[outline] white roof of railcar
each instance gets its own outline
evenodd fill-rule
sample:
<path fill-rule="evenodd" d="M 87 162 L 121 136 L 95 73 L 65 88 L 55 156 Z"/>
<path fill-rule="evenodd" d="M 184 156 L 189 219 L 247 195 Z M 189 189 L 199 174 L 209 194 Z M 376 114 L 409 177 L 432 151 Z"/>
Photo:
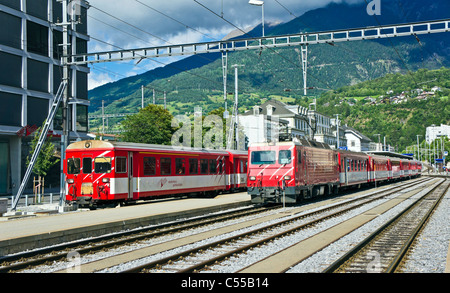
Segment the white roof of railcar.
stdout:
<path fill-rule="evenodd" d="M 201 153 L 216 154 L 228 154 L 227 150 L 205 149 L 185 148 L 179 147 L 175 147 L 168 145 L 145 144 L 141 143 L 115 142 L 95 140 L 86 140 L 72 143 L 67 148 L 67 150 L 80 150 L 87 151 L 85 150 L 106 149 L 113 149 L 136 150 L 155 150 L 166 151 L 189 152 Z M 231 151 L 229 151 L 233 153 L 240 154 L 243 152 Z"/>

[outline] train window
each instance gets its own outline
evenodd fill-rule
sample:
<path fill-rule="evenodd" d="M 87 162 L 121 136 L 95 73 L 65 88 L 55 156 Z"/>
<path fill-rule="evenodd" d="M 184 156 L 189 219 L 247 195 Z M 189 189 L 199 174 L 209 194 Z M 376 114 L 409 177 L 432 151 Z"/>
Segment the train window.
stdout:
<path fill-rule="evenodd" d="M 275 162 L 275 151 L 253 151 L 251 154 L 251 163 L 254 164 L 258 165 L 263 164 L 274 164 Z"/>
<path fill-rule="evenodd" d="M 176 158 L 175 160 L 176 170 L 176 174 L 183 175 L 181 174 L 185 174 L 185 159 L 183 158 Z"/>
<path fill-rule="evenodd" d="M 279 158 L 278 160 L 279 164 L 287 164 L 291 163 L 291 151 L 289 150 L 280 150 L 279 153 Z"/>
<path fill-rule="evenodd" d="M 161 162 L 160 160 L 161 166 L 161 175 L 171 175 L 171 158 L 161 158 Z"/>
<path fill-rule="evenodd" d="M 221 158 L 219 161 L 219 173 L 220 175 L 223 171 L 223 161 Z"/>
<path fill-rule="evenodd" d="M 198 174 L 198 159 L 191 158 L 190 160 L 189 158 L 189 174 Z"/>
<path fill-rule="evenodd" d="M 95 173 L 110 173 L 111 171 L 111 158 L 109 157 L 98 157 L 94 159 L 94 169 Z"/>
<path fill-rule="evenodd" d="M 209 160 L 210 164 L 210 174 L 215 174 L 217 171 L 217 161 L 215 159 L 211 159 Z"/>
<path fill-rule="evenodd" d="M 67 170 L 68 174 L 79 174 L 80 172 L 80 159 L 78 158 L 71 158 L 67 159 Z"/>
<path fill-rule="evenodd" d="M 302 157 L 301 159 L 302 155 L 301 157 L 301 151 L 298 151 L 297 154 L 298 164 L 301 164 L 302 162 Z"/>
<path fill-rule="evenodd" d="M 200 173 L 203 174 L 207 174 L 208 172 L 208 160 L 206 159 L 200 159 Z"/>
<path fill-rule="evenodd" d="M 127 161 L 126 157 L 117 157 L 116 160 L 116 173 L 126 173 L 127 171 Z"/>
<path fill-rule="evenodd" d="M 155 157 L 145 157 L 143 158 L 144 164 L 144 175 L 148 175 L 146 176 L 152 175 L 156 175 L 156 161 Z"/>
<path fill-rule="evenodd" d="M 83 162 L 82 160 L 83 166 L 83 172 L 84 174 L 88 174 L 92 173 L 92 158 L 88 157 L 89 158 L 83 158 Z"/>

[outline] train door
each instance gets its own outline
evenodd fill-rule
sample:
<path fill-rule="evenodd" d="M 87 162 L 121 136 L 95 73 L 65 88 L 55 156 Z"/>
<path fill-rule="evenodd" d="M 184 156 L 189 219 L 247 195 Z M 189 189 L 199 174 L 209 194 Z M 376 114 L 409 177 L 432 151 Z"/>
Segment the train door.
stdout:
<path fill-rule="evenodd" d="M 344 178 L 345 182 L 346 187 L 348 184 L 348 180 L 350 168 L 350 162 L 348 158 L 344 158 L 345 167 L 344 165 L 345 173 L 345 174 Z"/>
<path fill-rule="evenodd" d="M 232 188 L 238 188 L 239 168 L 239 161 L 238 159 L 234 159 L 233 170 L 231 182 L 232 184 Z"/>
<path fill-rule="evenodd" d="M 132 152 L 128 152 L 128 191 L 128 199 L 133 199 L 133 192 L 134 188 L 133 181 L 133 154 Z"/>
<path fill-rule="evenodd" d="M 298 185 L 302 185 L 302 175 L 304 174 L 303 165 L 302 154 L 301 150 L 297 150 L 297 169 L 295 172 L 295 181 L 297 184 Z"/>
<path fill-rule="evenodd" d="M 302 163 L 304 171 L 304 175 L 305 185 L 310 181 L 306 179 L 308 179 L 307 176 L 307 157 L 306 152 L 304 149 L 303 156 L 304 154 L 303 159 L 303 163 Z"/>

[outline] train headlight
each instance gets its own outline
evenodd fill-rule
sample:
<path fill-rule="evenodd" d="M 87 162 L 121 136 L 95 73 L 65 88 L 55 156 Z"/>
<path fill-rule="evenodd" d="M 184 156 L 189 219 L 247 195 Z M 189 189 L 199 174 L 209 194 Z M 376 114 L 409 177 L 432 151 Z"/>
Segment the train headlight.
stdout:
<path fill-rule="evenodd" d="M 256 178 L 255 176 L 251 176 L 250 175 L 249 180 L 253 181 L 257 179 Z"/>
<path fill-rule="evenodd" d="M 67 182 L 69 184 L 73 184 L 74 183 L 74 179 L 68 179 Z"/>
<path fill-rule="evenodd" d="M 287 175 L 289 176 L 284 176 L 284 179 L 287 180 L 291 180 L 291 176 Z"/>
<path fill-rule="evenodd" d="M 104 183 L 108 183 L 109 182 L 109 178 L 102 178 L 102 182 Z"/>

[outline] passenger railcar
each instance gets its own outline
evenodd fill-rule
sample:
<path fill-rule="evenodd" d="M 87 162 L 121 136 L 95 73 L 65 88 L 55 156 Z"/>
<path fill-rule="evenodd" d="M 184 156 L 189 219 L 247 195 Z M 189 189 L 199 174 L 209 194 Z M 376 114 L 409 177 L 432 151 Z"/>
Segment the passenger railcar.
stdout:
<path fill-rule="evenodd" d="M 342 150 L 337 151 L 338 157 L 339 170 L 340 178 L 340 187 L 345 187 L 357 185 L 367 184 L 369 181 L 369 159 L 367 155 L 363 153 L 354 152 Z"/>
<path fill-rule="evenodd" d="M 64 171 L 66 175 L 66 200 L 88 206 L 94 207 L 102 203 L 117 202 L 126 202 L 172 195 L 189 195 L 196 194 L 212 196 L 224 191 L 235 190 L 246 186 L 246 170 L 241 166 L 246 166 L 247 160 L 247 152 L 212 150 L 177 149 L 169 146 L 114 142 L 92 140 L 90 141 L 80 141 L 69 145 L 66 151 L 66 161 L 64 165 Z"/>
<path fill-rule="evenodd" d="M 385 182 L 421 175 L 421 163 L 407 158 L 391 157 L 340 150 L 332 150 L 326 145 L 316 142 L 304 140 L 296 140 L 291 142 L 269 143 L 261 143 L 251 145 L 248 152 L 248 158 L 249 162 L 247 187 L 253 203 L 278 203 L 282 202 L 293 203 L 304 198 L 309 198 L 322 195 L 337 194 L 340 188 L 360 187 L 364 185 L 374 185 Z"/>
<path fill-rule="evenodd" d="M 374 183 L 382 181 L 387 181 L 391 179 L 389 165 L 389 160 L 387 157 L 376 155 L 370 155 L 368 156 L 369 160 L 369 182 Z"/>

